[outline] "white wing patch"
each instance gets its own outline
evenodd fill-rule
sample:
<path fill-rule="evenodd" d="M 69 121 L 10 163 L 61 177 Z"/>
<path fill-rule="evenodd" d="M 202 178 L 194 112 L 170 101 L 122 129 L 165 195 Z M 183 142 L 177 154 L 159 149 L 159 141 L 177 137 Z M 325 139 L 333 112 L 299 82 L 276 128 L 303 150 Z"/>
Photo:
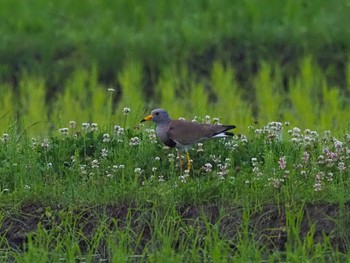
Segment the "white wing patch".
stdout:
<path fill-rule="evenodd" d="M 219 133 L 209 138 L 221 138 L 228 137 L 228 135 L 227 135 L 223 132 L 221 133 Z"/>

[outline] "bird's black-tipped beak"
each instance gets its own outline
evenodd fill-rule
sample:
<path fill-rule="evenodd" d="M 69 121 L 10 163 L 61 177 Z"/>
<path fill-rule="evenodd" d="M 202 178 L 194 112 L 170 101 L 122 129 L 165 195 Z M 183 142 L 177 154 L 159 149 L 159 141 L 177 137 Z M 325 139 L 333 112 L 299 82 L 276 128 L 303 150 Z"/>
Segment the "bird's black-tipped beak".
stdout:
<path fill-rule="evenodd" d="M 141 123 L 147 121 L 151 120 L 153 118 L 152 115 L 150 115 L 141 120 Z"/>

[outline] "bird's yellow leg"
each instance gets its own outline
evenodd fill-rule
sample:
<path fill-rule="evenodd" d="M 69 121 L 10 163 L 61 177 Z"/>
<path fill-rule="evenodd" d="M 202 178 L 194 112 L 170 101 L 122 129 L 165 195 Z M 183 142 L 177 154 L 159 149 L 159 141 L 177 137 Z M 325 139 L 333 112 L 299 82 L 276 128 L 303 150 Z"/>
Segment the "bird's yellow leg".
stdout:
<path fill-rule="evenodd" d="M 187 165 L 189 172 L 190 170 L 192 165 L 190 157 L 188 152 L 186 152 L 187 160 Z"/>
<path fill-rule="evenodd" d="M 178 156 L 180 164 L 180 174 L 182 174 L 183 161 L 181 155 L 181 151 L 177 150 L 178 154 Z"/>

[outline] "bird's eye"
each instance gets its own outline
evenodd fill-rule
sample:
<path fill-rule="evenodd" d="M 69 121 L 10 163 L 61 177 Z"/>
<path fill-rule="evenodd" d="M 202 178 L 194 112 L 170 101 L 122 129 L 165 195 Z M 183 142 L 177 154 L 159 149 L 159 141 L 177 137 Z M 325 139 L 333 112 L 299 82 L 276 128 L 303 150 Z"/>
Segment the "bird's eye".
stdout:
<path fill-rule="evenodd" d="M 159 112 L 157 112 L 154 114 L 158 116 L 159 114 Z"/>

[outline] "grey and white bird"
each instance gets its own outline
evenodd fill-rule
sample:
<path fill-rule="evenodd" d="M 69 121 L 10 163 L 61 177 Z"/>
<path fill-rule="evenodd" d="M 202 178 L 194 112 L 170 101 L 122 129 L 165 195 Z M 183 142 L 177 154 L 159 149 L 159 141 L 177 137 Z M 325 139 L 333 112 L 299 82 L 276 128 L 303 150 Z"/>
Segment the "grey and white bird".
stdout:
<path fill-rule="evenodd" d="M 141 122 L 147 121 L 151 120 L 156 123 L 156 132 L 157 136 L 166 146 L 171 147 L 175 147 L 179 150 L 180 164 L 181 170 L 182 168 L 181 150 L 185 150 L 187 158 L 187 165 L 189 171 L 191 167 L 191 162 L 190 157 L 188 151 L 192 146 L 194 144 L 214 138 L 221 138 L 235 135 L 231 132 L 227 131 L 237 127 L 234 125 L 227 125 L 205 124 L 183 120 L 172 120 L 167 112 L 163 109 L 153 109 L 150 115 L 142 119 Z"/>

